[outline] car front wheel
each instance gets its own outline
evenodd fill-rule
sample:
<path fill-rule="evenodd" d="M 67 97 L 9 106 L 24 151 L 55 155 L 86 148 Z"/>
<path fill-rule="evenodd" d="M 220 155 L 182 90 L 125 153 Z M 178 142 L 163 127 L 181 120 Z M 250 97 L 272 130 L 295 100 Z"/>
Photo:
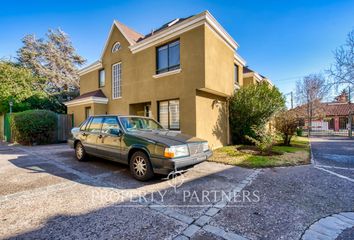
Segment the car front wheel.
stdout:
<path fill-rule="evenodd" d="M 139 151 L 136 151 L 132 156 L 130 160 L 130 170 L 132 174 L 137 180 L 142 181 L 146 181 L 152 178 L 154 175 L 152 167 L 147 155 L 143 152 Z"/>
<path fill-rule="evenodd" d="M 87 159 L 87 155 L 85 150 L 84 147 L 81 142 L 78 142 L 75 147 L 75 155 L 78 161 L 86 161 Z"/>

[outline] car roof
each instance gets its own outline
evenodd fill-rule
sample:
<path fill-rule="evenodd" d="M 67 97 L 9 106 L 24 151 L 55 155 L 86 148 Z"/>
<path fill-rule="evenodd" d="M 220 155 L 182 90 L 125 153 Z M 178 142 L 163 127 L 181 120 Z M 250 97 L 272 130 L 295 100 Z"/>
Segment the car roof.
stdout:
<path fill-rule="evenodd" d="M 149 117 L 134 115 L 130 115 L 114 114 L 100 114 L 98 115 L 93 115 L 89 117 L 105 117 L 109 116 L 124 117 L 132 117 L 147 118 L 151 118 Z"/>

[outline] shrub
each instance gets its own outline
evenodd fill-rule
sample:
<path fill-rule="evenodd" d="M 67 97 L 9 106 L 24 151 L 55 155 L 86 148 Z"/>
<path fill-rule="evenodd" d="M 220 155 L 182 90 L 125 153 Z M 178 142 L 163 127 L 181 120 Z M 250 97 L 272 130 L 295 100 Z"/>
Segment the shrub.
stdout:
<path fill-rule="evenodd" d="M 296 131 L 299 124 L 299 118 L 297 112 L 294 110 L 288 110 L 290 111 L 283 110 L 276 115 L 275 120 L 275 127 L 277 131 L 281 134 L 283 140 L 283 144 L 289 146 L 291 141 L 292 136 L 294 135 Z"/>
<path fill-rule="evenodd" d="M 285 103 L 285 99 L 276 87 L 271 87 L 265 83 L 264 83 L 243 87 L 234 93 L 230 100 L 230 107 L 229 111 L 230 115 L 230 124 L 233 143 L 248 143 L 249 139 L 245 138 L 246 135 L 252 138 L 257 138 L 257 135 L 254 129 L 262 129 L 265 125 L 273 117 L 275 113 L 284 108 Z"/>
<path fill-rule="evenodd" d="M 299 136 L 303 136 L 303 131 L 302 127 L 298 127 L 296 131 L 296 135 Z"/>
<path fill-rule="evenodd" d="M 55 113 L 47 110 L 27 110 L 27 111 L 11 114 L 11 125 L 12 131 L 14 135 L 14 140 L 22 144 L 30 145 L 37 144 L 42 144 L 55 142 L 55 132 L 57 124 L 57 117 Z"/>
<path fill-rule="evenodd" d="M 269 131 L 264 130 L 266 129 L 253 129 L 256 135 L 256 137 L 253 137 L 246 135 L 245 138 L 256 146 L 259 151 L 263 154 L 270 154 L 272 150 L 273 145 L 276 143 L 275 136 Z"/>

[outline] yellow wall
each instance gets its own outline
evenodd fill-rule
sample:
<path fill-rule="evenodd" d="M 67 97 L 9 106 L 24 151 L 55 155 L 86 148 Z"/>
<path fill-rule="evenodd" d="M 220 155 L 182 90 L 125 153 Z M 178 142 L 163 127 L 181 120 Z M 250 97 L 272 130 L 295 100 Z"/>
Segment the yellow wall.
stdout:
<path fill-rule="evenodd" d="M 230 96 L 234 91 L 234 64 L 239 64 L 239 73 L 240 85 L 243 85 L 242 74 L 242 66 L 234 58 L 234 51 L 214 32 L 204 24 L 178 36 L 133 54 L 130 50 L 128 42 L 116 27 L 114 29 L 109 40 L 107 48 L 103 56 L 102 63 L 105 73 L 105 86 L 101 88 L 104 93 L 109 100 L 107 105 L 101 108 L 93 107 L 94 114 L 131 114 L 132 109 L 131 104 L 151 102 L 152 117 L 157 119 L 157 102 L 163 100 L 180 99 L 180 128 L 183 133 L 194 135 L 208 140 L 213 147 L 219 147 L 228 143 L 228 118 L 226 114 L 226 96 Z M 180 58 L 181 72 L 171 75 L 158 78 L 153 77 L 156 73 L 156 47 L 180 38 Z M 112 64 L 122 62 L 122 98 L 112 99 L 111 83 L 112 79 L 111 72 Z M 80 76 L 80 94 L 98 89 L 98 69 Z M 85 113 L 85 106 L 67 108 L 69 113 L 74 112 L 76 124 L 83 120 Z M 118 41 L 121 45 L 121 49 L 115 53 L 111 53 L 112 46 Z M 206 90 L 212 90 L 214 94 L 202 92 Z M 213 103 L 216 99 L 220 101 L 215 107 Z"/>
<path fill-rule="evenodd" d="M 67 112 L 69 114 L 73 114 L 74 116 L 74 124 L 75 128 L 77 126 L 86 119 L 85 114 L 85 108 L 87 107 L 91 107 L 91 112 L 95 115 L 102 114 L 106 114 L 107 112 L 107 105 L 103 104 L 98 104 L 94 103 L 96 104 L 86 104 L 75 106 L 68 107 Z"/>
<path fill-rule="evenodd" d="M 221 97 L 216 95 L 200 91 L 197 91 L 196 100 L 196 106 L 197 118 L 196 116 L 197 124 L 197 136 L 204 139 L 207 139 L 211 148 L 214 149 L 229 144 L 229 137 L 228 116 L 226 98 Z"/>

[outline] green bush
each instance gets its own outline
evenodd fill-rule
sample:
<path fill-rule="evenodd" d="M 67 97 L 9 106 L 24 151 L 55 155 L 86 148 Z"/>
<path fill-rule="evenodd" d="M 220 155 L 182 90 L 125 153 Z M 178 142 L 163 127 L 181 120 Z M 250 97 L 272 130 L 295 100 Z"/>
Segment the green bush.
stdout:
<path fill-rule="evenodd" d="M 52 143 L 56 141 L 55 133 L 57 125 L 57 115 L 53 112 L 46 110 L 28 110 L 22 112 L 11 114 L 11 125 L 12 131 L 14 135 L 14 140 L 21 144 L 29 145 L 38 144 Z"/>
<path fill-rule="evenodd" d="M 265 83 L 261 83 L 244 87 L 242 87 L 234 93 L 230 100 L 229 110 L 231 131 L 233 143 L 250 143 L 250 138 L 246 138 L 246 136 L 260 140 L 257 135 L 254 129 L 264 129 L 265 126 L 278 111 L 284 108 L 285 104 L 285 100 L 283 96 L 276 87 L 271 87 Z"/>
<path fill-rule="evenodd" d="M 299 126 L 296 130 L 297 137 L 298 136 L 303 136 L 303 129 L 300 127 Z"/>

